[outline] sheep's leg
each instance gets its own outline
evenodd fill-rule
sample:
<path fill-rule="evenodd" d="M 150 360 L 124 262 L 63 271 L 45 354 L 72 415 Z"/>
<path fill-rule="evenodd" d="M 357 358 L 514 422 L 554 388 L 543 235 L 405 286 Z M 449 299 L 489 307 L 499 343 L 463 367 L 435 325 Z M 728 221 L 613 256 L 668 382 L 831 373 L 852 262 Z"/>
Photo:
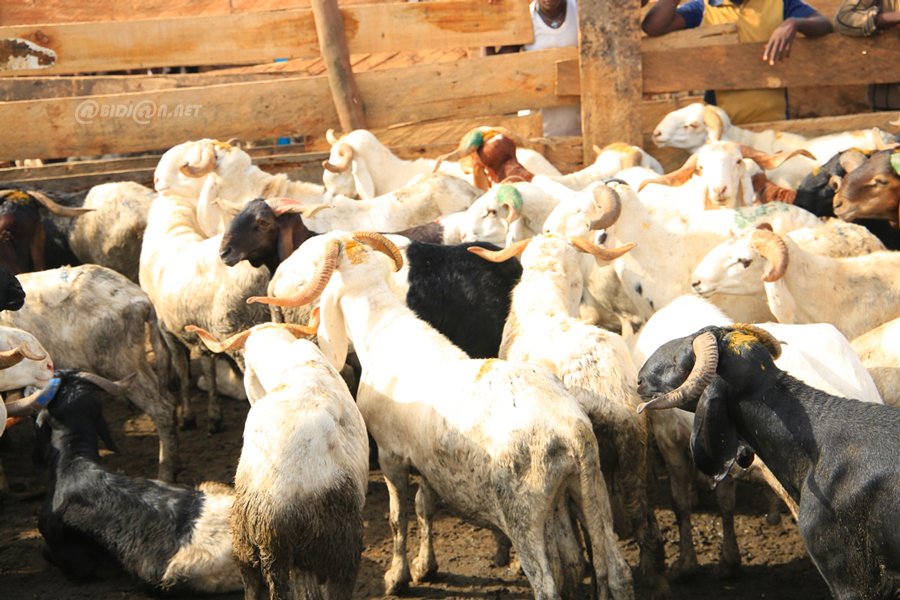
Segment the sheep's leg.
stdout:
<path fill-rule="evenodd" d="M 293 562 L 293 555 L 288 549 L 279 548 L 276 554 L 265 551 L 260 551 L 260 567 L 269 589 L 269 600 L 294 600 L 293 580 L 291 576 L 291 566 Z"/>
<path fill-rule="evenodd" d="M 306 571 L 296 572 L 294 579 L 294 583 L 296 591 L 296 600 L 325 600 L 318 582 L 317 576 L 313 573 Z"/>
<path fill-rule="evenodd" d="M 415 500 L 416 511 L 419 530 L 420 546 L 418 556 L 412 561 L 412 573 L 413 581 L 417 583 L 430 580 L 437 571 L 438 567 L 433 546 L 433 533 L 432 528 L 433 518 L 436 506 L 436 500 L 434 492 L 422 476 Z"/>
<path fill-rule="evenodd" d="M 208 433 L 217 433 L 223 431 L 223 420 L 221 406 L 218 395 L 217 386 L 217 374 L 215 362 L 215 355 L 204 352 L 201 361 L 203 373 L 209 385 L 207 410 L 208 418 Z"/>
<path fill-rule="evenodd" d="M 723 536 L 719 568 L 719 576 L 725 578 L 735 577 L 740 571 L 740 557 L 734 527 L 734 518 L 736 491 L 736 481 L 730 476 L 716 486 L 716 497 L 721 510 Z"/>
<path fill-rule="evenodd" d="M 522 568 L 532 587 L 535 600 L 555 600 L 561 598 L 553 574 L 553 570 L 550 562 L 544 537 L 544 524 L 542 518 L 538 519 L 533 510 L 531 514 L 518 514 L 519 522 L 509 521 L 510 530 L 509 536 L 517 551 L 517 555 Z"/>
<path fill-rule="evenodd" d="M 265 581 L 259 568 L 239 560 L 239 567 L 244 587 L 244 600 L 267 600 L 268 594 Z"/>
<path fill-rule="evenodd" d="M 0 461 L 0 495 L 4 495 L 8 493 L 10 489 L 9 486 L 8 481 L 5 475 L 5 472 L 2 465 L 2 461 Z"/>
<path fill-rule="evenodd" d="M 385 591 L 387 595 L 395 595 L 407 589 L 411 578 L 407 555 L 407 521 L 406 506 L 409 494 L 409 469 L 399 461 L 395 462 L 381 454 L 379 460 L 389 494 L 389 503 L 390 521 L 393 537 L 393 550 L 392 563 L 384 578 L 385 584 Z"/>
<path fill-rule="evenodd" d="M 499 567 L 509 566 L 510 562 L 510 557 L 511 543 L 508 537 L 503 533 L 497 530 L 492 530 L 495 542 L 495 554 L 492 560 L 492 565 Z"/>
<path fill-rule="evenodd" d="M 180 457 L 175 414 L 176 412 L 174 401 L 167 389 L 162 393 L 158 392 L 161 384 L 152 382 L 153 372 L 148 366 L 143 368 L 128 394 L 129 400 L 150 416 L 156 427 L 159 440 L 159 465 L 158 478 L 163 481 L 174 482 L 177 473 L 180 469 Z"/>
<path fill-rule="evenodd" d="M 161 327 L 161 335 L 170 355 L 173 369 L 178 380 L 178 392 L 181 405 L 181 417 L 180 426 L 182 430 L 189 430 L 196 429 L 196 420 L 190 398 L 190 379 L 189 350 L 175 338 L 172 334 Z"/>

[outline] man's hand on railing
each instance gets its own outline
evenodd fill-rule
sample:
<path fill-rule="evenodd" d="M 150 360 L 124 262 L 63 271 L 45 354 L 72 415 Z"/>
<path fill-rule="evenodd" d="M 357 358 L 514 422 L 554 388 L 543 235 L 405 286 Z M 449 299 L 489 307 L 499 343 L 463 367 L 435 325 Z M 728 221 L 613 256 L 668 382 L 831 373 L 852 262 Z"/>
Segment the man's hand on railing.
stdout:
<path fill-rule="evenodd" d="M 832 32 L 832 26 L 829 20 L 820 14 L 804 18 L 789 18 L 783 21 L 773 32 L 764 50 L 762 59 L 772 65 L 782 62 L 790 56 L 790 51 L 794 40 L 798 32 L 809 38 L 816 38 Z"/>

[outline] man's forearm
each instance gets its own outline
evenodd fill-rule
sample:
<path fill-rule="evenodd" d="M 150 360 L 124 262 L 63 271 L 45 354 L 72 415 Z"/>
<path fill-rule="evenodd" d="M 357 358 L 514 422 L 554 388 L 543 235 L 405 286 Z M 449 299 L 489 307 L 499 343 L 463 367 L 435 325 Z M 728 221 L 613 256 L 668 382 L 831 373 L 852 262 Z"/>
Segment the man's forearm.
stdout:
<path fill-rule="evenodd" d="M 897 26 L 900 22 L 900 12 L 895 11 L 893 12 L 879 12 L 875 17 L 875 25 L 877 29 L 888 29 Z"/>
<path fill-rule="evenodd" d="M 821 15 L 816 15 L 810 17 L 794 19 L 796 26 L 796 31 L 808 38 L 815 38 L 820 37 L 832 32 L 832 24 L 827 18 Z"/>
<path fill-rule="evenodd" d="M 641 24 L 642 30 L 650 36 L 656 36 L 665 34 L 672 30 L 672 25 L 676 18 L 677 14 L 676 9 L 681 0 L 658 0 L 655 4 L 648 12 Z"/>

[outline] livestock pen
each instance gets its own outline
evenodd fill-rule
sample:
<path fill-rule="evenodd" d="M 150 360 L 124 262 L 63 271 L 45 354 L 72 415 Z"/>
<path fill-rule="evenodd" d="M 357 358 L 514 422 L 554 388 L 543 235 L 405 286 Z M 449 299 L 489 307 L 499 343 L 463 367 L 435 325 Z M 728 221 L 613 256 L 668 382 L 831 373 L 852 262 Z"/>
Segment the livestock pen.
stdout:
<path fill-rule="evenodd" d="M 830 35 L 817 40 L 797 39 L 790 60 L 772 67 L 760 60 L 763 43 L 739 44 L 733 26 L 718 26 L 648 39 L 640 33 L 640 1 L 579 0 L 579 47 L 483 57 L 482 47 L 527 43 L 532 36 L 527 0 L 438 0 L 410 3 L 373 0 L 145 0 L 120 1 L 6 0 L 0 8 L 0 165 L 0 188 L 14 185 L 73 192 L 106 182 L 129 180 L 150 185 L 162 151 L 192 138 L 240 139 L 261 169 L 319 182 L 329 147 L 325 131 L 367 127 L 402 158 L 433 157 L 454 149 L 465 132 L 480 124 L 502 125 L 519 135 L 565 173 L 592 162 L 595 147 L 621 141 L 642 145 L 668 168 L 679 166 L 688 154 L 681 150 L 654 147 L 649 136 L 663 114 L 697 100 L 702 89 L 790 88 L 794 120 L 745 126 L 814 135 L 874 126 L 896 133 L 900 112 L 868 112 L 865 85 L 900 81 L 900 39 L 895 35 L 862 40 Z M 720 534 L 711 495 L 704 494 L 705 513 L 694 518 L 701 570 L 695 578 L 672 585 L 672 598 L 828 598 L 827 592 L 788 517 L 777 525 L 765 525 L 763 502 L 756 498 L 741 505 L 737 520 L 745 572 L 740 580 L 720 581 L 714 577 Z M 153 597 L 122 575 L 94 583 L 73 583 L 41 558 L 41 540 L 34 523 L 42 481 L 24 460 L 12 463 L 12 452 L 30 448 L 32 434 L 21 426 L 8 432 L 2 448 L 14 495 L 0 504 L 0 572 L 5 573 L 4 598 L 118 597 L 133 600 Z M 445 515 L 436 522 L 437 553 L 442 569 L 436 581 L 412 587 L 412 598 L 482 597 L 525 598 L 532 594 L 523 574 L 491 564 L 491 533 Z M 212 437 L 192 431 L 179 436 L 184 465 L 179 480 L 232 482 L 248 404 L 229 401 L 224 407 L 225 431 Z M 384 565 L 390 563 L 391 535 L 387 525 L 387 492 L 380 475 L 371 473 L 365 515 L 366 549 L 353 597 L 381 597 Z M 122 453 L 104 458 L 111 470 L 142 477 L 155 477 L 157 449 L 153 423 L 122 404 L 104 407 Z M 581 102 L 583 137 L 543 138 L 539 109 Z M 661 484 L 660 519 L 669 565 L 674 558 L 677 527 Z M 839 0 L 810 0 L 825 15 L 835 14 Z M 623 553 L 631 564 L 637 563 L 637 545 L 623 541 Z M 14 165 L 39 158 L 44 164 Z"/>

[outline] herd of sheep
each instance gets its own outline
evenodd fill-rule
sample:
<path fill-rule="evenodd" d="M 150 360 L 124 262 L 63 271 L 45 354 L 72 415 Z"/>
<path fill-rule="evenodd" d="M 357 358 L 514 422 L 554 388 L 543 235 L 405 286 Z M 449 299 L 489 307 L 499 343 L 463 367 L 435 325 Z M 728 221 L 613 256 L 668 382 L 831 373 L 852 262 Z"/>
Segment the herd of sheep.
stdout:
<path fill-rule="evenodd" d="M 512 549 L 537 598 L 666 598 L 669 578 L 698 569 L 691 533 L 691 487 L 698 471 L 715 482 L 723 513 L 722 570 L 733 573 L 741 565 L 733 519 L 736 476 L 760 480 L 789 506 L 810 556 L 835 599 L 887 599 L 900 592 L 900 265 L 900 151 L 893 135 L 874 129 L 814 138 L 737 128 L 718 107 L 693 104 L 665 116 L 652 134 L 655 144 L 690 150 L 686 165 L 669 174 L 641 148 L 612 143 L 587 168 L 565 176 L 506 129 L 480 126 L 467 134 L 456 151 L 436 159 L 401 160 L 365 129 L 335 137 L 320 185 L 261 171 L 238 144 L 207 139 L 185 142 L 165 151 L 154 173 L 154 190 L 132 183 L 103 184 L 82 195 L 20 189 L 0 191 L 0 390 L 9 391 L 0 428 L 36 414 L 35 459 L 50 472 L 50 486 L 37 522 L 52 562 L 72 577 L 87 578 L 109 557 L 152 589 L 203 592 L 245 591 L 245 598 L 351 598 L 363 548 L 363 517 L 371 455 L 375 453 L 389 492 L 393 555 L 383 581 L 389 595 L 437 573 L 431 524 L 438 503 L 495 533 L 495 564 L 509 564 Z M 198 425 L 190 397 L 198 384 L 207 392 L 206 423 L 212 433 L 222 426 L 220 394 L 250 401 L 233 487 L 208 482 L 193 488 L 173 483 L 179 470 L 178 430 Z M 116 447 L 100 409 L 105 394 L 126 397 L 152 418 L 160 438 L 158 481 L 106 471 L 98 446 Z M 680 537 L 677 560 L 667 571 L 650 489 L 652 445 L 656 444 L 668 472 Z M 411 473 L 421 476 L 414 498 L 420 545 L 411 563 L 406 548 Z M 641 554 L 634 572 L 619 551 L 617 536 L 633 538 Z"/>

